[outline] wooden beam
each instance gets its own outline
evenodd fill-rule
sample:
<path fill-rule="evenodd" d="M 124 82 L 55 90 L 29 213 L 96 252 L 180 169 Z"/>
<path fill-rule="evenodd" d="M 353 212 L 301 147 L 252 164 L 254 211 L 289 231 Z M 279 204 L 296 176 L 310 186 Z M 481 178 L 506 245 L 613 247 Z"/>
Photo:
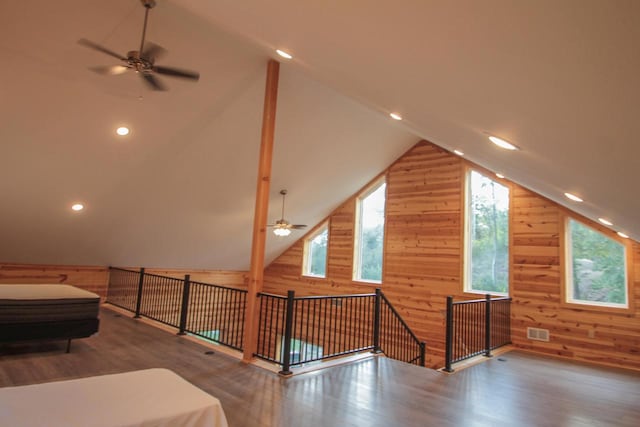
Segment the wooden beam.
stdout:
<path fill-rule="evenodd" d="M 258 313 L 257 295 L 262 291 L 265 253 L 266 229 L 268 210 L 271 175 L 272 155 L 273 150 L 279 75 L 279 62 L 270 59 L 267 68 L 267 73 L 264 104 L 261 142 L 254 220 L 250 270 L 248 288 L 248 299 L 245 318 L 245 327 L 243 361 L 248 362 L 252 360 L 257 346 L 259 311 Z"/>

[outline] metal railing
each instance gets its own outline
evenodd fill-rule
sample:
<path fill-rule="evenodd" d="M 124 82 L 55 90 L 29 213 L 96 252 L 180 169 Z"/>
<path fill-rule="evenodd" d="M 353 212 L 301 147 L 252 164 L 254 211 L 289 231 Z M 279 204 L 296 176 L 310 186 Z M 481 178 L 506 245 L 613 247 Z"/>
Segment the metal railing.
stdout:
<path fill-rule="evenodd" d="M 283 374 L 289 374 L 291 367 L 325 359 L 366 351 L 382 352 L 389 357 L 403 361 L 424 366 L 425 344 L 419 341 L 379 289 L 373 294 L 296 297 L 294 291 L 289 291 L 287 297 L 263 293 L 260 294 L 260 304 L 259 329 L 256 356 L 281 365 Z"/>
<path fill-rule="evenodd" d="M 491 350 L 511 343 L 510 336 L 510 308 L 511 298 L 506 297 L 492 299 L 488 293 L 484 299 L 454 302 L 451 296 L 447 297 L 445 355 L 445 371 L 453 373 L 452 364 L 481 354 L 487 357 L 491 357 Z"/>
<path fill-rule="evenodd" d="M 181 279 L 146 273 L 144 268 L 136 271 L 110 267 L 110 275 L 107 302 L 133 312 L 136 317 L 143 316 L 177 328 L 180 334 L 190 333 L 238 350 L 243 350 L 244 331 L 247 290 L 219 286 L 190 280 L 190 274 Z"/>
<path fill-rule="evenodd" d="M 380 292 L 381 301 L 380 320 L 380 326 L 382 333 L 380 335 L 380 348 L 388 357 L 424 367 L 425 361 L 425 343 L 419 340 L 388 300 L 385 295 Z"/>

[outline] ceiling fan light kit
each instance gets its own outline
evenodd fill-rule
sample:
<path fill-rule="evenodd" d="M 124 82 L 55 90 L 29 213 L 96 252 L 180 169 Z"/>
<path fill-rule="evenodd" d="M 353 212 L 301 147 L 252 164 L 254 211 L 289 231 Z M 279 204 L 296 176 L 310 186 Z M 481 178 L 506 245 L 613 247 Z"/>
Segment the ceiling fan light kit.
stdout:
<path fill-rule="evenodd" d="M 284 219 L 284 211 L 285 197 L 288 191 L 284 189 L 279 192 L 282 196 L 282 210 L 281 219 L 278 220 L 273 224 L 268 225 L 268 227 L 273 227 L 273 232 L 276 236 L 281 237 L 285 237 L 290 235 L 292 229 L 301 229 L 306 228 L 306 225 L 300 224 L 292 224 Z"/>
<path fill-rule="evenodd" d="M 90 67 L 91 70 L 100 74 L 113 75 L 121 74 L 129 70 L 132 70 L 139 74 L 152 90 L 161 91 L 167 90 L 165 86 L 156 78 L 156 74 L 188 80 L 195 81 L 199 80 L 199 73 L 194 71 L 155 65 L 155 60 L 167 52 L 160 46 L 145 40 L 149 12 L 156 4 L 155 0 L 140 0 L 145 9 L 145 14 L 141 40 L 139 50 L 133 50 L 128 52 L 125 57 L 96 43 L 86 39 L 81 39 L 77 42 L 86 47 L 101 52 L 118 59 L 124 63 L 124 65 L 107 66 L 97 67 Z"/>
<path fill-rule="evenodd" d="M 291 230 L 287 228 L 275 226 L 274 230 L 273 231 L 276 236 L 281 237 L 285 237 L 291 234 Z"/>

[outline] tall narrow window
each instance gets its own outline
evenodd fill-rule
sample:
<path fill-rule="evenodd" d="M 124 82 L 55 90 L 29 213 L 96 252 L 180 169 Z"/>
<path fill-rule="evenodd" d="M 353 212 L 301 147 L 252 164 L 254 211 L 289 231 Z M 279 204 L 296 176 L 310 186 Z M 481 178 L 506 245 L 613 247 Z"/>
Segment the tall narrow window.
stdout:
<path fill-rule="evenodd" d="M 356 214 L 356 233 L 354 249 L 354 280 L 380 283 L 382 279 L 383 249 L 385 212 L 385 197 L 386 183 L 382 181 L 372 187 L 363 195 L 357 199 Z"/>
<path fill-rule="evenodd" d="M 508 291 L 509 269 L 509 188 L 475 171 L 471 170 L 468 175 L 467 184 L 466 238 L 465 291 L 506 295 Z"/>
<path fill-rule="evenodd" d="M 317 277 L 326 277 L 327 257 L 328 235 L 328 222 L 325 222 L 318 230 L 305 240 L 304 245 L 304 260 L 303 275 Z"/>
<path fill-rule="evenodd" d="M 628 308 L 626 254 L 626 247 L 621 243 L 573 219 L 568 219 L 566 237 L 567 241 L 566 250 L 567 254 L 566 261 L 567 302 L 594 305 Z"/>

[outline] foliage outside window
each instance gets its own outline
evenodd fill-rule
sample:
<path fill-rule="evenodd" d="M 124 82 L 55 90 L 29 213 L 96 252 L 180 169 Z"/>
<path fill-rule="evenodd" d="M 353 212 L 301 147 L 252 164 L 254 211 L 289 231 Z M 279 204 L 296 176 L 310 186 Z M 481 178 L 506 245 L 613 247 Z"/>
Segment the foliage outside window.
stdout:
<path fill-rule="evenodd" d="M 385 204 L 385 197 L 386 183 L 383 181 L 372 188 L 357 200 L 356 233 L 354 260 L 354 280 L 380 283 L 382 279 L 383 249 L 384 239 Z"/>
<path fill-rule="evenodd" d="M 628 307 L 627 294 L 626 249 L 624 245 L 617 241 L 608 237 L 592 228 L 572 219 L 568 219 L 567 241 L 566 274 L 567 287 L 566 298 L 568 302 L 583 304 L 608 306 L 624 308 Z"/>
<path fill-rule="evenodd" d="M 467 184 L 467 204 L 466 255 L 465 290 L 469 292 L 477 292 L 506 295 L 508 291 L 509 271 L 509 188 L 475 171 L 471 170 L 468 175 Z"/>
<path fill-rule="evenodd" d="M 312 235 L 305 240 L 304 255 L 304 264 L 303 275 L 318 277 L 326 277 L 327 256 L 328 236 L 328 223 L 325 223 Z"/>

